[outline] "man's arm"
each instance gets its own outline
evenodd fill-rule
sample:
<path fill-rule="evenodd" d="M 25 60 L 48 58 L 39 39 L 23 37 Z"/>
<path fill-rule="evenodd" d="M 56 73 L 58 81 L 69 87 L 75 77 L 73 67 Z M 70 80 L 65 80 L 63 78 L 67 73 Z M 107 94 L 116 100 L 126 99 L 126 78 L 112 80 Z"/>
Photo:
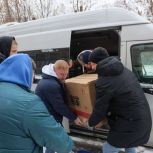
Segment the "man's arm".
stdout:
<path fill-rule="evenodd" d="M 91 116 L 89 119 L 89 126 L 95 126 L 103 120 L 107 115 L 108 110 L 110 105 L 110 102 L 112 98 L 113 94 L 112 89 L 109 83 L 110 82 L 103 82 L 96 86 L 96 100 L 92 115 Z"/>
<path fill-rule="evenodd" d="M 47 96 L 49 104 L 54 108 L 56 112 L 57 112 L 63 116 L 67 117 L 69 120 L 73 120 L 74 121 L 77 117 L 69 108 L 65 103 L 62 95 L 61 94 L 59 89 L 57 88 L 58 89 L 54 89 L 54 93 L 53 91 L 51 92 L 47 92 Z"/>

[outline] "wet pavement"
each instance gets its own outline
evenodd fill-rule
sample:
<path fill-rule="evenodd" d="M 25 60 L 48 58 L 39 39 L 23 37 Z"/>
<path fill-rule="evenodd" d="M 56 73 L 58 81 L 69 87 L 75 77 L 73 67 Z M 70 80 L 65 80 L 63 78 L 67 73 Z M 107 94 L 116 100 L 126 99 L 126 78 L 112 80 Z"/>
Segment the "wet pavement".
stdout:
<path fill-rule="evenodd" d="M 74 153 L 78 153 L 78 151 L 86 150 L 87 152 L 92 153 L 102 153 L 101 150 L 101 149 L 94 148 L 90 148 L 86 149 L 88 148 L 85 149 L 84 147 L 76 146 L 75 150 L 74 151 L 73 149 Z M 136 153 L 153 153 L 153 149 L 143 147 L 140 147 L 136 148 Z M 124 151 L 120 151 L 119 153 L 124 153 Z M 45 149 L 44 148 L 44 153 L 45 153 Z"/>
<path fill-rule="evenodd" d="M 79 137 L 73 136 L 71 136 L 71 137 L 75 144 L 74 153 L 78 153 L 80 151 L 87 151 L 87 153 L 102 153 L 102 147 L 105 142 L 106 141 L 96 138 L 98 139 L 92 138 L 83 137 L 77 136 Z M 153 153 L 153 148 L 143 147 L 137 147 L 136 149 L 136 153 Z M 124 153 L 124 150 L 123 150 L 118 153 Z M 45 153 L 45 151 L 43 152 Z"/>

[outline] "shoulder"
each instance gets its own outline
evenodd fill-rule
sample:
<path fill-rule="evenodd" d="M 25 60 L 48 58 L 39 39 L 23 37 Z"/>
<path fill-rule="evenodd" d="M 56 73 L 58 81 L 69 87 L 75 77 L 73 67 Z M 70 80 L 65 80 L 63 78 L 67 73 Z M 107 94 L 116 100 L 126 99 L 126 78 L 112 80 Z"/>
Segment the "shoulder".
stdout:
<path fill-rule="evenodd" d="M 26 106 L 26 110 L 29 111 L 33 110 L 33 109 L 37 110 L 36 109 L 40 111 L 44 111 L 42 112 L 46 111 L 47 111 L 47 110 L 44 104 L 40 98 L 38 98 L 40 97 L 32 93 L 28 93 L 26 99 L 25 100 Z"/>
<path fill-rule="evenodd" d="M 52 91 L 56 91 L 61 89 L 61 86 L 59 82 L 57 81 L 59 80 L 53 79 L 43 79 L 41 80 L 40 80 L 37 86 L 36 90 L 41 90 L 46 91 L 51 90 Z"/>
<path fill-rule="evenodd" d="M 112 83 L 112 79 L 115 79 L 112 77 L 99 77 L 96 82 L 96 86 L 102 86 L 102 87 L 107 85 L 111 85 Z"/>
<path fill-rule="evenodd" d="M 16 103 L 26 111 L 27 111 L 36 106 L 41 108 L 40 109 L 40 110 L 45 109 L 45 107 L 42 101 L 38 96 L 31 92 L 26 90 L 23 88 L 18 86 L 15 91 L 16 91 L 15 94 L 13 94 L 11 98 L 15 101 L 16 101 Z"/>
<path fill-rule="evenodd" d="M 114 92 L 116 89 L 116 87 L 114 83 L 116 80 L 116 78 L 112 77 L 99 77 L 96 83 L 96 91 L 99 92 L 103 92 L 107 93 L 108 92 Z"/>

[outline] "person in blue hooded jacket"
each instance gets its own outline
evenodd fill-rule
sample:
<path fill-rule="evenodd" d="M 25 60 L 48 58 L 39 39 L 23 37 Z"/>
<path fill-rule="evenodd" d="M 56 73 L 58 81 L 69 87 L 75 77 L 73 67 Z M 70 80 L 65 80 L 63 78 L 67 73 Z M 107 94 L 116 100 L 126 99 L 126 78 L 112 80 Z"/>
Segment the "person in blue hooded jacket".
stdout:
<path fill-rule="evenodd" d="M 17 53 L 17 43 L 15 39 L 15 37 L 9 36 L 4 36 L 0 37 L 0 63 L 8 57 L 12 55 Z"/>
<path fill-rule="evenodd" d="M 33 73 L 32 66 L 32 62 L 29 56 L 25 54 L 17 54 L 9 57 L 3 61 L 0 65 L 0 109 L 0 152 L 3 153 L 43 153 L 43 146 L 54 150 L 59 153 L 68 153 L 72 150 L 73 144 L 72 140 L 70 138 L 64 130 L 62 126 L 56 122 L 52 116 L 49 113 L 47 109 L 44 104 L 39 97 L 30 92 L 30 89 L 32 85 L 32 79 Z"/>

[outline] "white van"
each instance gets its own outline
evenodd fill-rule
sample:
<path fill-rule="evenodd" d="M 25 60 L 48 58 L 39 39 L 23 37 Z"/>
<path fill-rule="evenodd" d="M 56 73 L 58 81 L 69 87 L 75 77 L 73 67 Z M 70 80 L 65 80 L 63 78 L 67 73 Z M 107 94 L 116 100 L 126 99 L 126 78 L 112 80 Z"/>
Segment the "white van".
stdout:
<path fill-rule="evenodd" d="M 31 55 L 31 56 L 36 62 L 38 68 L 37 70 L 37 74 L 41 74 L 41 70 L 42 66 L 49 63 L 61 58 L 70 58 L 76 60 L 78 53 L 85 49 L 93 49 L 96 47 L 101 46 L 107 49 L 110 55 L 115 56 L 119 56 L 123 64 L 128 68 L 135 73 L 145 93 L 148 100 L 153 118 L 153 24 L 141 17 L 135 14 L 120 8 L 105 9 L 96 11 L 92 11 L 80 13 L 76 13 L 72 14 L 31 21 L 24 23 L 16 24 L 8 26 L 0 26 L 0 36 L 9 35 L 15 36 L 19 45 L 19 51 L 25 51 Z M 71 71 L 70 75 L 73 76 L 77 75 L 81 73 L 81 66 L 77 66 Z M 150 139 L 147 145 L 153 147 L 153 128 L 152 130 Z"/>

